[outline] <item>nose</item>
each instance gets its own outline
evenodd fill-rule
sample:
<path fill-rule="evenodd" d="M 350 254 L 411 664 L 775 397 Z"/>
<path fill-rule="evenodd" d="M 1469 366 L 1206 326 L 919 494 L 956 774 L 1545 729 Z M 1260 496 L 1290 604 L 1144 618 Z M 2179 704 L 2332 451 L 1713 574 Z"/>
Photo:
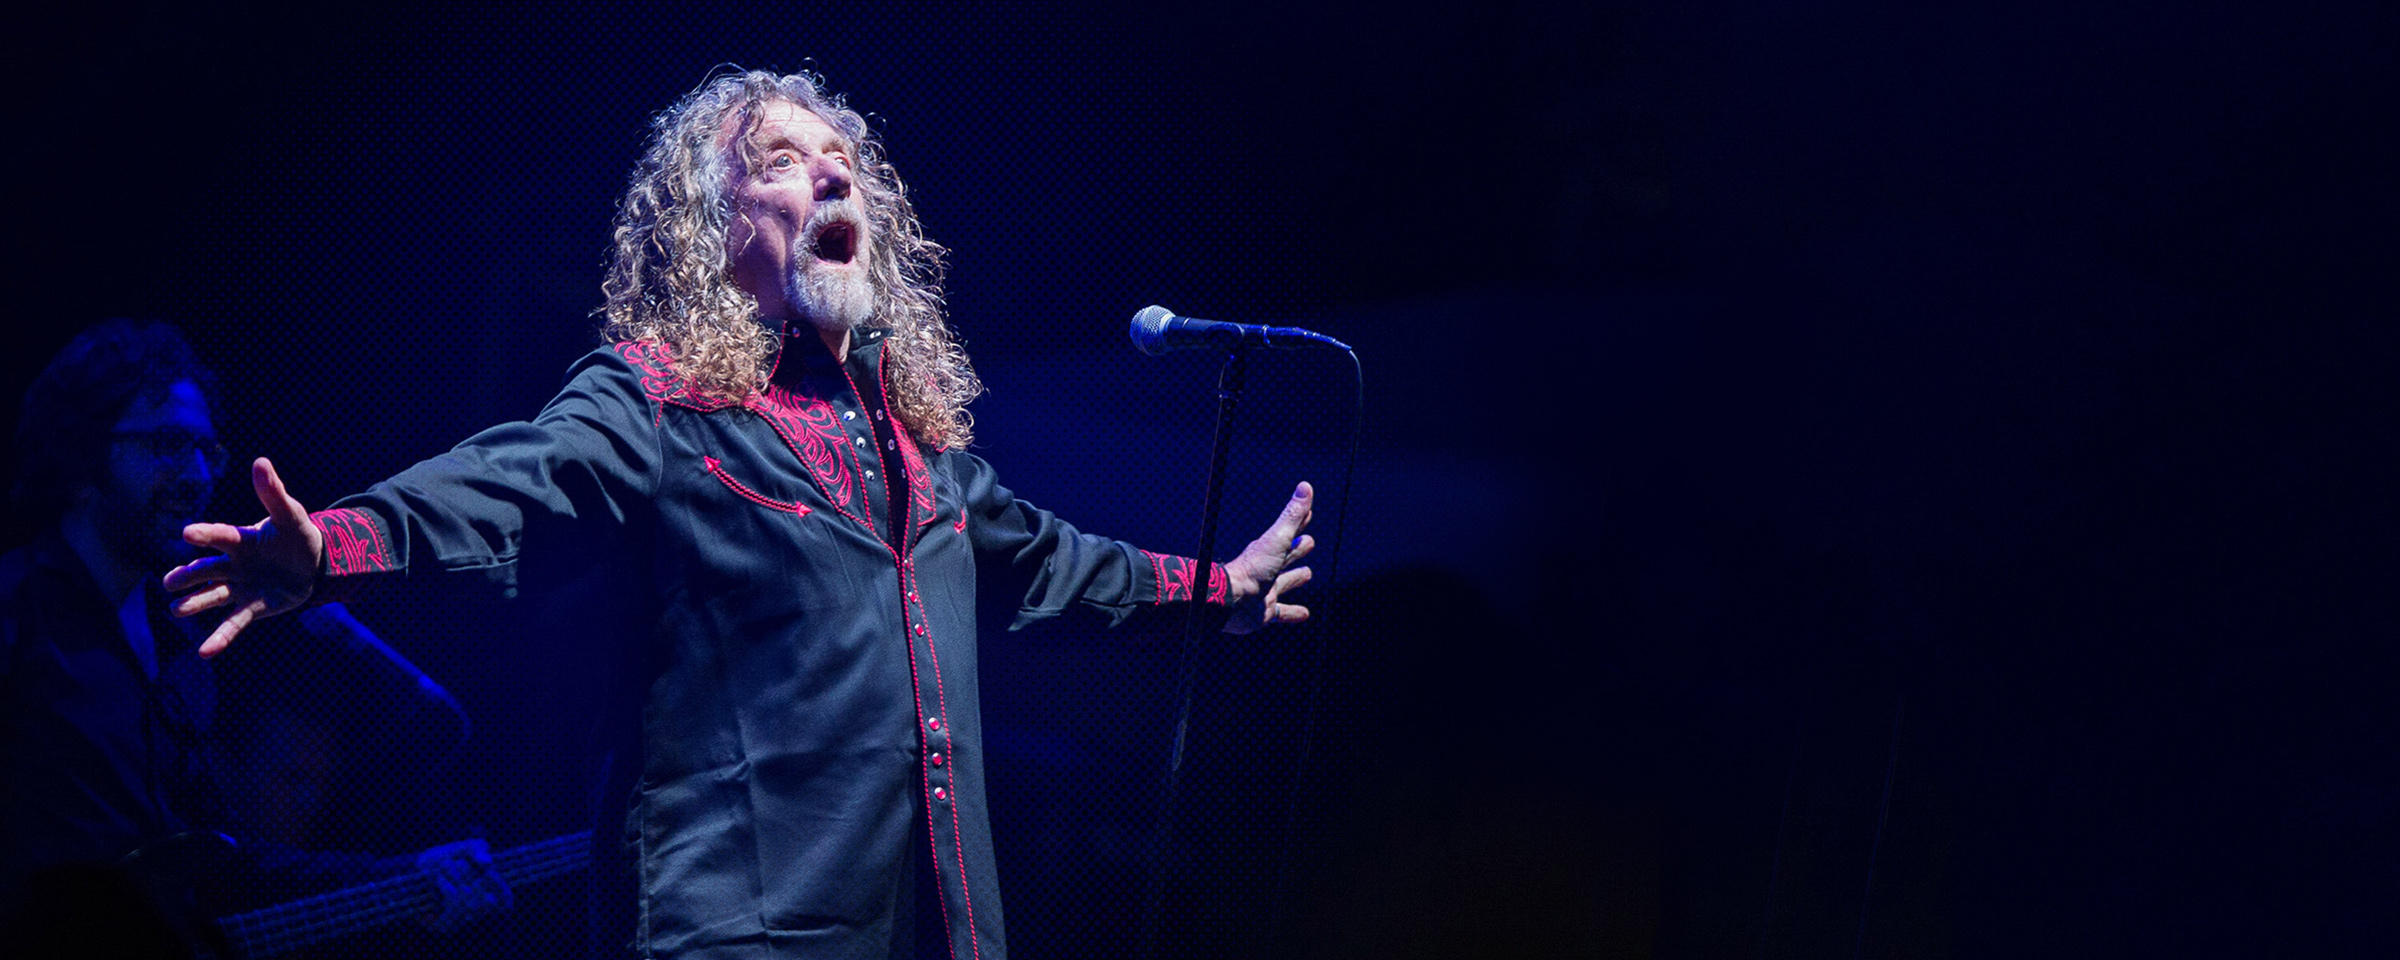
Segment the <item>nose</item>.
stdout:
<path fill-rule="evenodd" d="M 191 480 L 203 485 L 210 485 L 214 483 L 221 469 L 219 462 L 212 458 L 206 450 L 195 448 L 187 453 L 177 461 L 174 474 L 178 480 Z"/>
<path fill-rule="evenodd" d="M 814 200 L 818 202 L 839 201 L 849 198 L 852 187 L 852 173 L 841 162 L 830 157 L 820 156 L 814 161 L 817 169 L 813 171 L 814 185 Z"/>
<path fill-rule="evenodd" d="M 207 500 L 220 478 L 221 470 L 202 453 L 195 451 L 163 466 L 156 478 L 160 490 L 177 499 L 198 503 Z"/>

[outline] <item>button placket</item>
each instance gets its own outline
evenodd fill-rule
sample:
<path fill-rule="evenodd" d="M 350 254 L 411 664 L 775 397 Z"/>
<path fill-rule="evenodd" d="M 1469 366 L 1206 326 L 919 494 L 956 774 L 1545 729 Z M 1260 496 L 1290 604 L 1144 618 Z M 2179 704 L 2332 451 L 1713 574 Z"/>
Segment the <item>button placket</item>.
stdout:
<path fill-rule="evenodd" d="M 926 626 L 924 608 L 914 582 L 914 565 L 903 546 L 893 548 L 904 600 L 901 612 L 904 644 L 909 648 L 924 756 L 920 767 L 927 787 L 927 816 L 932 819 L 931 842 L 934 866 L 946 912 L 962 919 L 970 942 L 975 939 L 971 895 L 967 888 L 965 856 L 959 836 L 960 811 L 951 784 L 950 771 L 955 769 L 954 752 L 943 717 L 939 662 Z M 917 638 L 925 638 L 925 659 L 918 661 Z M 938 820 L 949 819 L 949 829 L 943 830 Z"/>
<path fill-rule="evenodd" d="M 942 718 L 937 715 L 924 717 L 925 778 L 932 785 L 931 796 L 936 803 L 945 804 L 950 801 L 949 780 L 949 745 Z M 930 642 L 917 592 L 904 586 L 903 627 L 913 649 L 917 637 Z M 918 678 L 920 701 L 926 703 L 938 702 L 938 690 L 932 689 L 934 683 L 924 678 Z M 904 560 L 901 565 L 904 574 L 911 572 L 911 565 Z"/>

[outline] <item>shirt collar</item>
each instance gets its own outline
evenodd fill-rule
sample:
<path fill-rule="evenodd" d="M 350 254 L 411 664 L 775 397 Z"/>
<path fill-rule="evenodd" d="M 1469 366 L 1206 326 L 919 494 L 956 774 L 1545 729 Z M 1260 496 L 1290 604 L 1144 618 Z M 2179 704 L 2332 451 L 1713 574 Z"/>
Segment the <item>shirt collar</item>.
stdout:
<path fill-rule="evenodd" d="M 793 387 L 797 379 L 822 377 L 838 381 L 844 379 L 845 370 L 862 385 L 880 379 L 880 350 L 889 333 L 888 327 L 854 327 L 846 363 L 834 358 L 814 329 L 798 325 L 786 329 L 775 381 Z"/>

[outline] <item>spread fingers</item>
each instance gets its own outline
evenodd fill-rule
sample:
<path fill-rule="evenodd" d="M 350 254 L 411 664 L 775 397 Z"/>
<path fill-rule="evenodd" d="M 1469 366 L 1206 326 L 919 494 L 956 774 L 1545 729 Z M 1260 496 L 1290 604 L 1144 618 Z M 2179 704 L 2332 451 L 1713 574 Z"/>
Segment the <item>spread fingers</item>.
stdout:
<path fill-rule="evenodd" d="M 253 599 L 237 609 L 215 628 L 197 651 L 203 658 L 214 657 L 228 647 L 238 635 L 265 608 L 264 600 Z"/>
<path fill-rule="evenodd" d="M 188 617 L 200 612 L 222 606 L 231 598 L 232 592 L 230 586 L 220 583 L 176 599 L 170 606 L 171 613 L 178 617 Z"/>
<path fill-rule="evenodd" d="M 1277 576 L 1265 599 L 1270 606 L 1274 605 L 1282 595 L 1307 583 L 1313 576 L 1312 570 L 1306 566 L 1284 571 Z"/>
<path fill-rule="evenodd" d="M 162 580 L 163 587 L 170 592 L 179 592 L 204 584 L 224 581 L 231 572 L 225 568 L 228 562 L 223 556 L 203 558 L 170 570 Z"/>
<path fill-rule="evenodd" d="M 188 544 L 206 549 L 223 550 L 241 543 L 243 538 L 241 529 L 233 525 L 221 523 L 196 523 L 185 526 L 182 537 Z"/>

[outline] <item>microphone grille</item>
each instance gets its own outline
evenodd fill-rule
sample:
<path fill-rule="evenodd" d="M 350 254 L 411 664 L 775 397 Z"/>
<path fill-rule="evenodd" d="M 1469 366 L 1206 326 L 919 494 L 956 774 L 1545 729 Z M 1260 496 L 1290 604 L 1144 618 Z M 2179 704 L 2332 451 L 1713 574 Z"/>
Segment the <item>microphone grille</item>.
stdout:
<path fill-rule="evenodd" d="M 1134 345 L 1143 353 L 1154 356 L 1163 356 L 1168 350 L 1164 342 L 1164 333 L 1167 322 L 1175 317 L 1173 313 L 1162 306 L 1152 305 L 1136 313 L 1132 318 L 1129 334 Z"/>

